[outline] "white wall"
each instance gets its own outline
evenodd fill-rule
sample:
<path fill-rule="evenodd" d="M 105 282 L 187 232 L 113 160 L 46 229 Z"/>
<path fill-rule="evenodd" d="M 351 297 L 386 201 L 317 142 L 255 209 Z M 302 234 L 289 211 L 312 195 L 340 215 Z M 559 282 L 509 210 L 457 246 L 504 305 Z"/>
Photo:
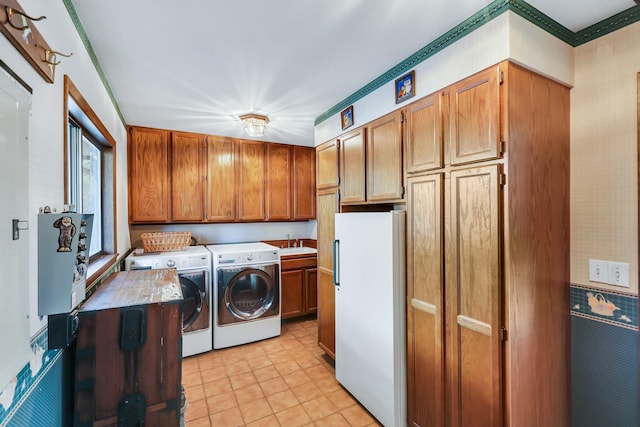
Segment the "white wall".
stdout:
<path fill-rule="evenodd" d="M 551 78 L 569 85 L 573 84 L 573 56 L 571 47 L 520 17 L 512 12 L 506 12 L 450 46 L 420 63 L 414 68 L 416 75 L 416 96 L 403 104 L 395 105 L 394 81 L 390 82 L 358 101 L 354 103 L 354 128 L 365 124 L 411 102 L 428 95 L 479 71 L 506 59 L 510 59 Z M 315 146 L 335 138 L 342 133 L 339 113 L 315 127 Z"/>
<path fill-rule="evenodd" d="M 29 207 L 29 221 L 31 225 L 29 231 L 30 253 L 30 331 L 32 336 L 46 325 L 46 319 L 39 319 L 37 312 L 37 213 L 40 206 L 48 205 L 60 209 L 64 202 L 64 170 L 63 147 L 64 125 L 63 121 L 64 97 L 63 76 L 67 73 L 116 141 L 117 223 L 117 249 L 122 254 L 130 248 L 127 222 L 126 132 L 68 14 L 62 1 L 21 0 L 21 6 L 27 14 L 37 16 L 46 15 L 46 19 L 34 24 L 52 49 L 65 53 L 74 53 L 70 58 L 60 58 L 61 64 L 57 66 L 54 85 L 46 82 L 30 65 L 4 36 L 0 36 L 0 58 L 33 89 L 32 108 L 29 124 L 29 178 L 30 182 Z"/>

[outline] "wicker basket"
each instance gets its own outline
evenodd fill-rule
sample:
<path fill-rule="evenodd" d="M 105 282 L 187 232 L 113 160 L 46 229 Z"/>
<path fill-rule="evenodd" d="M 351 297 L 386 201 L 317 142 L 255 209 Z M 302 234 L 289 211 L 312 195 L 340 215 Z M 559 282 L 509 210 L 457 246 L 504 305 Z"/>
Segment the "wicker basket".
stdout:
<path fill-rule="evenodd" d="M 141 236 L 144 252 L 155 252 L 178 251 L 185 250 L 190 246 L 191 240 L 191 232 L 157 232 L 153 233 L 142 233 Z"/>

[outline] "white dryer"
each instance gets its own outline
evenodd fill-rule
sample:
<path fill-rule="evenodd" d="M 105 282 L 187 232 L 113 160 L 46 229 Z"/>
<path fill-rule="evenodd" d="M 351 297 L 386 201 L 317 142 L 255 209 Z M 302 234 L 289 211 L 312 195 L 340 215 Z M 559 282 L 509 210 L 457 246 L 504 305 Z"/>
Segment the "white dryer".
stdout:
<path fill-rule="evenodd" d="M 219 349 L 256 341 L 280 335 L 281 329 L 280 298 L 280 261 L 278 248 L 264 243 L 239 243 L 207 246 L 213 256 L 213 349 Z"/>
<path fill-rule="evenodd" d="M 181 251 L 144 253 L 138 254 L 139 250 L 132 252 L 125 260 L 125 270 L 176 268 L 180 281 L 184 300 L 183 305 L 183 356 L 189 356 L 212 350 L 211 277 L 212 260 L 210 251 L 205 246 L 190 246 L 187 250 Z"/>

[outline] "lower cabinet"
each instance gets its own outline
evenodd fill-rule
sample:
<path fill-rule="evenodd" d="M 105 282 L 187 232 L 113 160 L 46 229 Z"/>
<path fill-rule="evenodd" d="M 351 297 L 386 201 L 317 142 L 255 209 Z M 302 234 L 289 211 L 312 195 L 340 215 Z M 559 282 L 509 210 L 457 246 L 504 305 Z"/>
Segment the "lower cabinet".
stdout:
<path fill-rule="evenodd" d="M 294 258 L 287 259 L 285 256 L 281 261 L 281 315 L 282 319 L 286 319 L 313 313 L 317 312 L 317 262 L 316 255 L 312 257 Z"/>

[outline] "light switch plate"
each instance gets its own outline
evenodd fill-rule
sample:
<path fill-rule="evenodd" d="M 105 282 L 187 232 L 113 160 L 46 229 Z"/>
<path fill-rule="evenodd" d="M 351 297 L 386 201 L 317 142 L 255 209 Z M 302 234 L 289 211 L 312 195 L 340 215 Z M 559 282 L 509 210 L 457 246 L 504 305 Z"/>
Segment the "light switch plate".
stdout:
<path fill-rule="evenodd" d="M 629 287 L 629 263 L 609 262 L 608 283 L 613 285 L 625 287 Z"/>
<path fill-rule="evenodd" d="M 605 283 L 609 283 L 609 267 L 607 261 L 589 259 L 589 280 L 593 282 Z"/>

